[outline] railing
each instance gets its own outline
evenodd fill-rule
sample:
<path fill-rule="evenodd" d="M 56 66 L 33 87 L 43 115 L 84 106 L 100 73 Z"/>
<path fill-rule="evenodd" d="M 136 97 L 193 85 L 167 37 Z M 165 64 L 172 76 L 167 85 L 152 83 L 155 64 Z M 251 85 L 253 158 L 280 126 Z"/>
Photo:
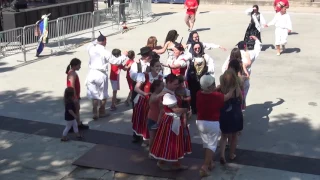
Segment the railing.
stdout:
<path fill-rule="evenodd" d="M 116 32 L 122 29 L 122 21 L 136 20 L 142 24 L 144 17 L 152 16 L 151 5 L 151 0 L 132 0 L 131 2 L 113 5 L 111 8 L 103 9 L 92 12 L 78 14 L 62 17 L 48 22 L 48 34 L 49 42 L 45 47 L 56 47 L 60 50 L 64 50 L 68 48 L 67 46 L 72 37 L 87 33 L 92 33 L 91 40 L 95 40 L 95 31 L 107 26 L 112 28 Z M 35 33 L 36 24 L 32 25 L 29 25 L 22 28 L 17 28 L 0 32 L 0 58 L 20 53 L 23 53 L 24 61 L 27 61 L 27 52 L 37 49 L 39 37 Z"/>

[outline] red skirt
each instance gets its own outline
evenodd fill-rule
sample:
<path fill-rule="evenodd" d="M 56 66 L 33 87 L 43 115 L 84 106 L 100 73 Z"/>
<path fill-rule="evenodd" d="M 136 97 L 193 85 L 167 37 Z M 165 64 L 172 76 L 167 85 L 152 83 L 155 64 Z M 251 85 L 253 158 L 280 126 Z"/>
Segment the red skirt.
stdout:
<path fill-rule="evenodd" d="M 133 109 L 132 122 L 132 126 L 134 133 L 138 136 L 142 136 L 145 140 L 149 139 L 149 132 L 147 128 L 147 118 L 149 107 L 148 98 L 147 98 L 140 96 L 137 105 L 136 103 Z"/>
<path fill-rule="evenodd" d="M 180 135 L 176 135 L 171 129 L 172 124 L 173 120 L 173 117 L 168 115 L 164 114 L 162 118 L 158 129 L 154 140 L 153 146 L 152 146 L 150 151 L 150 155 L 156 159 L 161 160 L 173 162 L 178 161 L 178 160 L 183 158 L 185 154 L 183 128 L 182 124 L 180 127 L 179 134 Z"/>

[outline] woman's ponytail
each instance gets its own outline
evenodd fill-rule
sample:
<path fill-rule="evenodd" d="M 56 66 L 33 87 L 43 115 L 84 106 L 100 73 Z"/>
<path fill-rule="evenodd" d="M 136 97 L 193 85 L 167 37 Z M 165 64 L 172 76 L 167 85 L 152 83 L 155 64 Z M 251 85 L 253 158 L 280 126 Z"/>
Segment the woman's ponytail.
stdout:
<path fill-rule="evenodd" d="M 71 64 L 69 64 L 66 69 L 66 74 L 68 74 L 71 68 Z"/>

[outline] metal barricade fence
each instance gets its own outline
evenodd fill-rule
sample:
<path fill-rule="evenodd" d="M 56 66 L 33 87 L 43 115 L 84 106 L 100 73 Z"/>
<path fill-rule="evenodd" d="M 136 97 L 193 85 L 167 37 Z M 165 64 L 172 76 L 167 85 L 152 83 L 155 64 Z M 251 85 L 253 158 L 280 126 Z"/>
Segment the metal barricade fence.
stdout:
<path fill-rule="evenodd" d="M 59 28 L 58 32 L 62 39 L 63 45 L 66 46 L 66 40 L 71 37 L 78 35 L 80 32 L 83 33 L 83 31 L 92 29 L 92 25 L 93 17 L 91 12 L 86 12 L 88 13 L 84 13 L 73 15 L 67 16 L 58 18 L 57 21 Z"/>
<path fill-rule="evenodd" d="M 11 55 L 12 55 L 23 52 L 22 51 L 23 35 L 23 28 L 17 28 L 13 29 L 0 32 L 0 57 L 5 57 Z"/>
<path fill-rule="evenodd" d="M 151 0 L 131 0 L 131 2 L 112 5 L 112 7 L 96 11 L 72 15 L 58 18 L 57 20 L 48 21 L 48 33 L 49 43 L 44 46 L 49 47 L 56 47 L 60 49 L 66 49 L 67 40 L 72 41 L 71 37 L 91 31 L 92 35 L 91 40 L 95 39 L 95 31 L 103 26 L 107 25 L 112 26 L 117 25 L 117 30 L 119 30 L 122 22 L 134 19 L 138 19 L 143 24 L 143 17 L 147 17 L 152 14 L 151 7 Z M 37 49 L 39 36 L 38 38 L 35 33 L 36 24 L 32 25 L 29 25 L 22 28 L 17 28 L 0 32 L 0 57 L 4 57 L 16 54 L 22 52 L 24 55 L 24 61 L 26 61 L 26 52 Z"/>

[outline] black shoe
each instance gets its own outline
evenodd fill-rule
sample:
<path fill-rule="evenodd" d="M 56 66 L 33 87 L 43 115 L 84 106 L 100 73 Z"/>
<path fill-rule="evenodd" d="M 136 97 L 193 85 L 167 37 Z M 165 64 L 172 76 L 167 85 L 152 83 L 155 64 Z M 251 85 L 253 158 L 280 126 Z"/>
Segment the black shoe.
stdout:
<path fill-rule="evenodd" d="M 78 124 L 78 128 L 81 129 L 89 129 L 89 126 L 87 125 L 85 125 L 81 123 L 79 126 Z"/>
<path fill-rule="evenodd" d="M 134 132 L 133 134 L 133 138 L 132 142 L 135 143 L 137 143 L 141 141 L 143 139 L 139 136 L 137 136 Z"/>

